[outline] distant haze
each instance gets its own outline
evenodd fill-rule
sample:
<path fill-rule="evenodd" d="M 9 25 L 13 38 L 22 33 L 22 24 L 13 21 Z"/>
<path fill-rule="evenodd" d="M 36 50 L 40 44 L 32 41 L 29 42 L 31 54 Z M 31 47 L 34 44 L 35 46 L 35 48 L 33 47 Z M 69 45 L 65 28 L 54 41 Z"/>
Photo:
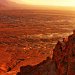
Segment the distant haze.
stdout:
<path fill-rule="evenodd" d="M 38 2 L 36 2 L 37 0 L 35 0 L 35 1 L 34 0 L 31 0 L 31 3 L 30 2 L 29 0 L 0 0 L 0 9 L 7 9 L 8 10 L 8 9 L 43 9 L 44 10 L 44 9 L 54 9 L 54 10 L 61 9 L 61 10 L 66 10 L 67 9 L 67 10 L 75 10 L 74 3 L 73 6 L 71 6 L 72 5 L 72 2 L 75 3 L 73 1 L 70 3 L 71 4 L 70 6 L 67 6 L 65 7 L 65 6 L 59 6 L 59 5 L 53 6 L 53 5 L 48 5 L 53 3 L 50 3 L 47 5 L 47 1 L 45 5 L 45 0 L 44 0 L 44 2 L 42 2 L 42 0 L 38 0 Z M 54 2 L 58 0 L 53 0 L 53 1 L 51 1 L 51 2 Z M 50 0 L 47 0 L 48 2 L 50 2 Z M 60 2 L 57 2 L 57 3 L 60 3 Z M 31 4 L 31 3 L 34 3 L 34 4 Z M 41 3 L 44 3 L 44 4 L 41 4 Z M 70 2 L 70 0 L 69 1 L 68 3 Z M 32 2 L 32 1 L 34 1 L 34 2 Z M 29 2 L 29 4 L 27 2 Z M 40 3 L 39 5 L 38 3 Z M 59 1 L 59 0 L 58 1 Z M 36 3 L 37 3 L 37 4 Z M 55 3 L 54 4 L 55 4 Z"/>

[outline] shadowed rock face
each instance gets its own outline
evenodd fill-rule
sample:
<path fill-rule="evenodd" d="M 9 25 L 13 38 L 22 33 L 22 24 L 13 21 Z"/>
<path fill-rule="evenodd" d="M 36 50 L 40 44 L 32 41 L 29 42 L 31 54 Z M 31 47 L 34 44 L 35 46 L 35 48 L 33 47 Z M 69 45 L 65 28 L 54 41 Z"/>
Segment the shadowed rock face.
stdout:
<path fill-rule="evenodd" d="M 49 58 L 47 58 L 47 59 L 40 63 L 34 66 L 30 66 L 30 65 L 20 67 L 20 72 L 19 72 L 15 75 L 56 75 L 56 70 L 55 65 L 51 59 Z"/>
<path fill-rule="evenodd" d="M 66 46 L 63 52 L 63 55 L 61 60 L 63 60 L 63 62 L 59 64 L 63 67 L 61 67 L 61 71 L 64 71 L 59 74 L 55 74 L 57 73 L 57 69 L 58 70 L 58 71 L 59 73 L 59 69 L 58 69 L 57 68 L 58 64 L 56 67 L 56 63 L 52 60 L 49 58 L 48 58 L 42 62 L 34 66 L 26 65 L 28 66 L 21 66 L 20 68 L 20 72 L 19 72 L 15 75 L 75 75 L 75 43 L 74 39 L 75 41 L 75 36 L 73 36 L 68 38 L 70 39 L 70 38 L 73 40 L 68 40 L 68 43 L 67 41 Z M 68 66 L 65 66 L 65 62 L 66 64 Z M 60 44 L 56 45 L 59 46 L 59 45 Z M 57 48 L 56 46 L 55 48 Z M 56 62 L 58 62 L 57 60 Z"/>

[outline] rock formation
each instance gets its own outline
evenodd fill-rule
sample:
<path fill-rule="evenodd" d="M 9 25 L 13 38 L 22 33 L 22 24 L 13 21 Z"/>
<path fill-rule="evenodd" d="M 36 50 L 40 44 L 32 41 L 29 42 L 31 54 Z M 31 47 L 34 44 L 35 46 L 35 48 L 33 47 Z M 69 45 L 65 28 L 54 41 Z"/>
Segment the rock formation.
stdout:
<path fill-rule="evenodd" d="M 57 72 L 58 69 L 58 72 L 59 72 L 59 69 L 56 68 L 59 66 L 55 64 L 57 63 L 56 62 L 60 63 L 58 61 L 54 62 L 56 61 L 49 59 L 51 58 L 48 58 L 42 62 L 34 66 L 29 66 L 31 65 L 25 66 L 21 66 L 20 68 L 20 72 L 19 72 L 15 75 L 75 75 L 75 41 L 73 36 L 68 38 L 70 39 L 71 38 L 72 39 L 73 37 L 73 40 L 68 40 L 66 43 L 66 45 L 61 55 L 62 57 L 60 64 L 60 68 L 61 66 L 60 71 L 62 72 L 59 73 L 58 73 Z M 58 46 L 59 46 L 61 45 L 57 44 L 57 47 L 54 47 L 58 49 L 55 50 L 59 49 Z M 58 57 L 58 54 L 57 55 Z"/>
<path fill-rule="evenodd" d="M 19 72 L 15 75 L 56 75 L 56 68 L 54 63 L 48 56 L 47 59 L 40 63 L 34 66 L 26 65 L 28 66 L 21 66 L 20 68 L 20 72 Z"/>

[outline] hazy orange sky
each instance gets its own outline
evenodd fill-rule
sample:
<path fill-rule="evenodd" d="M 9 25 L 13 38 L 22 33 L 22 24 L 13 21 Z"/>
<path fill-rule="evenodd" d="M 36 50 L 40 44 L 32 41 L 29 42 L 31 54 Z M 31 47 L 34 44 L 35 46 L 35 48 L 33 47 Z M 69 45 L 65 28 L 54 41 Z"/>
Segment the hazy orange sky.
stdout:
<path fill-rule="evenodd" d="M 53 6 L 71 6 L 75 7 L 75 0 L 9 0 L 20 4 L 33 5 L 40 5 Z"/>
<path fill-rule="evenodd" d="M 54 9 L 54 10 L 58 9 L 61 10 L 59 9 L 64 10 L 75 10 L 75 0 L 0 0 L 0 8 L 3 7 L 5 9 L 7 9 L 11 8 L 9 9 L 13 8 L 13 9 L 17 8 L 20 9 L 18 8 L 27 9 Z M 5 8 L 6 7 L 8 8 Z"/>

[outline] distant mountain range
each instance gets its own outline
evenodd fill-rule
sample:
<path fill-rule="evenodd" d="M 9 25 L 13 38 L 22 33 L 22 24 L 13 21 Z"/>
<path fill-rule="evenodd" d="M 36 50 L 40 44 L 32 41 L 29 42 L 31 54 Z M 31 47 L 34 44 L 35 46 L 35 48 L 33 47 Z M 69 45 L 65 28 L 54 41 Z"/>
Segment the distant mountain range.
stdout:
<path fill-rule="evenodd" d="M 0 10 L 6 10 L 10 9 L 8 10 L 17 9 L 47 9 L 48 8 L 49 10 L 49 7 L 45 6 L 32 5 L 20 4 L 6 0 L 0 0 Z"/>
<path fill-rule="evenodd" d="M 17 9 L 26 8 L 26 5 L 18 4 L 17 3 L 5 0 L 0 0 L 0 10 L 4 10 L 8 9 L 6 10 L 11 9 Z"/>

